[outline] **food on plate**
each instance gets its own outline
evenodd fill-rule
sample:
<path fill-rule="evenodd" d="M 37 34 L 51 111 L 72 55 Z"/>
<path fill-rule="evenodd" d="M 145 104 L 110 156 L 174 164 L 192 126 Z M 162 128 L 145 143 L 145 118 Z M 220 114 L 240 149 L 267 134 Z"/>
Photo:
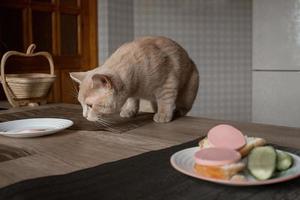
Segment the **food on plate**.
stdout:
<path fill-rule="evenodd" d="M 213 147 L 221 147 L 228 148 L 236 150 L 240 149 L 247 144 L 244 136 L 241 132 L 241 131 L 232 126 L 224 124 L 222 124 L 216 126 L 209 130 L 207 137 L 208 143 Z"/>
<path fill-rule="evenodd" d="M 211 178 L 222 179 L 229 179 L 234 175 L 235 175 L 244 169 L 245 169 L 245 165 L 242 161 L 240 163 L 241 157 L 240 153 L 234 150 L 227 148 L 223 148 L 211 147 L 213 148 L 208 148 L 200 150 L 195 153 L 195 165 L 194 167 L 197 173 L 203 176 Z"/>
<path fill-rule="evenodd" d="M 266 180 L 274 176 L 276 171 L 283 171 L 289 169 L 293 164 L 293 157 L 288 153 L 276 149 L 270 145 L 266 146 L 266 140 L 258 137 L 250 137 L 243 135 L 243 133 L 234 127 L 226 124 L 222 124 L 216 126 L 209 130 L 207 137 L 199 141 L 199 150 L 195 154 L 195 164 L 194 168 L 197 173 L 203 176 L 211 178 L 231 180 L 234 181 L 246 181 L 247 179 L 244 173 L 246 168 L 253 177 L 259 180 Z"/>
<path fill-rule="evenodd" d="M 266 140 L 262 138 L 245 136 L 237 129 L 229 125 L 225 125 L 223 124 L 212 128 L 208 133 L 207 137 L 203 138 L 205 139 L 200 140 L 199 145 L 200 149 L 202 149 L 212 147 L 225 147 L 233 149 L 239 151 L 242 157 L 247 156 L 250 151 L 255 147 L 262 146 L 266 144 Z"/>
<path fill-rule="evenodd" d="M 46 131 L 49 129 L 39 128 L 34 128 L 30 129 L 25 129 L 17 131 L 15 132 L 20 133 L 26 133 L 39 132 Z"/>
<path fill-rule="evenodd" d="M 271 146 L 265 146 L 261 147 L 257 147 L 253 149 L 250 153 L 248 157 L 248 160 L 247 167 L 252 175 L 256 178 L 260 180 L 266 180 L 273 176 L 274 173 L 276 169 L 276 165 L 277 157 L 276 150 Z"/>
<path fill-rule="evenodd" d="M 293 164 L 293 159 L 291 155 L 285 152 L 278 150 L 276 150 L 277 155 L 277 159 L 276 168 L 277 170 L 282 171 L 289 169 Z"/>
<path fill-rule="evenodd" d="M 246 179 L 245 175 L 239 174 L 235 174 L 237 175 L 233 175 L 230 180 L 233 181 L 234 181 L 240 182 L 247 181 L 247 177 Z"/>
<path fill-rule="evenodd" d="M 285 152 L 278 150 L 271 146 L 266 146 L 262 147 L 255 147 L 250 153 L 248 157 L 247 167 L 252 175 L 257 179 L 260 180 L 266 180 L 270 178 L 275 174 L 276 170 L 280 171 L 284 171 L 288 169 L 292 166 L 293 162 L 293 159 L 291 155 Z"/>
<path fill-rule="evenodd" d="M 252 137 L 244 136 L 246 137 L 246 141 L 247 141 L 245 146 L 243 148 L 239 149 L 240 154 L 241 152 L 242 157 L 244 157 L 248 155 L 250 151 L 256 147 L 258 147 L 266 145 L 266 140 L 262 138 L 256 137 Z"/>
<path fill-rule="evenodd" d="M 266 140 L 262 138 L 255 137 L 251 137 L 245 136 L 246 142 L 245 146 L 238 150 L 240 153 L 242 157 L 247 156 L 251 150 L 255 147 L 262 146 L 266 144 Z M 202 149 L 212 147 L 212 146 L 209 142 L 206 136 L 204 139 L 200 140 L 199 145 L 200 149 Z"/>

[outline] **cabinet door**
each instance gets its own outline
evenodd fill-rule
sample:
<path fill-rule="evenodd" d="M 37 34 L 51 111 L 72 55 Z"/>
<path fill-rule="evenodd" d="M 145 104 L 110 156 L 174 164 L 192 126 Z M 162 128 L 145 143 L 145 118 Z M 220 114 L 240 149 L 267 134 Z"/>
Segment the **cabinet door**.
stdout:
<path fill-rule="evenodd" d="M 25 52 L 26 48 L 33 42 L 37 45 L 36 51 L 45 51 L 50 52 L 53 56 L 57 78 L 51 94 L 49 100 L 56 102 L 60 102 L 73 103 L 78 101 L 74 97 L 71 80 L 66 72 L 75 71 L 85 71 L 97 66 L 97 36 L 96 32 L 97 22 L 97 0 L 90 0 L 86 1 L 82 0 L 20 0 L 16 1 L 8 0 L 2 0 L 0 3 L 0 58 L 6 51 L 15 50 Z M 7 63 L 7 73 L 24 73 L 45 71 L 49 68 L 47 62 L 37 58 L 31 59 L 15 58 Z M 4 97 L 0 90 L 0 100 Z"/>
<path fill-rule="evenodd" d="M 300 80 L 300 72 L 253 72 L 253 121 L 255 122 L 271 124 L 279 125 L 296 127 L 300 127 L 300 86 L 299 88 Z"/>

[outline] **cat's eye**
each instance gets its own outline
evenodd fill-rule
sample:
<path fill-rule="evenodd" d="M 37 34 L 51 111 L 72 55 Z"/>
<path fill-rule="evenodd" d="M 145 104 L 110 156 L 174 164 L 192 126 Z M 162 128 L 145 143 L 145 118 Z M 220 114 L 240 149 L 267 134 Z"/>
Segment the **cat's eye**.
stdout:
<path fill-rule="evenodd" d="M 88 108 L 92 109 L 90 108 L 92 108 L 92 104 L 86 104 Z"/>

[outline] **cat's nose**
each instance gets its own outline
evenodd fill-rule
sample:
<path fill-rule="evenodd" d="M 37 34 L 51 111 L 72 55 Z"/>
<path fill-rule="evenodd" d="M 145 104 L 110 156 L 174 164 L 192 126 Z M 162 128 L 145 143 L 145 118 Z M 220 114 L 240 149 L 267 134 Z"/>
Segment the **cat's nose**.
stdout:
<path fill-rule="evenodd" d="M 97 121 L 98 119 L 98 118 L 97 114 L 92 111 L 88 112 L 86 112 L 86 119 L 90 121 Z"/>
<path fill-rule="evenodd" d="M 83 117 L 87 118 L 88 114 L 88 109 L 83 109 Z"/>
<path fill-rule="evenodd" d="M 92 116 L 88 116 L 85 118 L 89 121 L 97 121 L 99 119 L 96 117 Z"/>

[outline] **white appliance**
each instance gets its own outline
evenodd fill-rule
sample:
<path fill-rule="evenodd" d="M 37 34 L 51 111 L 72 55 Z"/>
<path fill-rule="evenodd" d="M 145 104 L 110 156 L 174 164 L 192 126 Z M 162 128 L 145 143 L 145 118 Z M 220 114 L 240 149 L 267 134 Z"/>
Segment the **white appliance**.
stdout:
<path fill-rule="evenodd" d="M 300 1 L 296 0 L 253 0 L 253 70 L 252 117 L 253 122 L 272 124 L 295 127 L 300 127 Z"/>

